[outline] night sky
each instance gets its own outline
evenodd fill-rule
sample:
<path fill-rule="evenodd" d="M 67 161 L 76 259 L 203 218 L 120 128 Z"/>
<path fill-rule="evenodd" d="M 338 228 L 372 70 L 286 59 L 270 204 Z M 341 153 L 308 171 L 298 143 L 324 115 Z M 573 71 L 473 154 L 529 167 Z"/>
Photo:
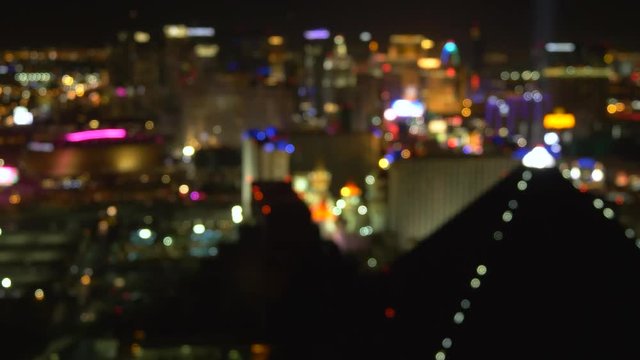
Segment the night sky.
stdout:
<path fill-rule="evenodd" d="M 73 0 L 42 3 L 15 2 L 4 4 L 0 23 L 6 32 L 0 38 L 1 47 L 100 45 L 114 40 L 117 30 L 129 28 L 142 29 L 158 29 L 160 25 L 168 23 L 215 26 L 219 38 L 241 35 L 255 35 L 275 33 L 301 37 L 302 30 L 316 26 L 328 26 L 332 31 L 354 36 L 364 29 L 372 32 L 375 38 L 386 40 L 391 33 L 421 33 L 438 40 L 452 38 L 464 43 L 468 38 L 468 30 L 472 23 L 479 23 L 488 47 L 495 50 L 528 49 L 533 37 L 533 1 L 498 0 L 486 1 L 422 1 L 396 0 L 385 3 L 381 1 L 350 1 L 324 0 L 320 1 L 264 0 L 228 0 L 206 1 L 182 0 L 169 3 L 152 1 L 124 1 L 82 2 Z M 556 6 L 556 41 L 584 41 L 590 43 L 610 45 L 629 50 L 640 49 L 638 18 L 640 14 L 640 2 L 619 0 L 601 1 L 578 0 L 548 1 Z M 130 9 L 136 9 L 137 15 L 133 21 L 130 17 Z"/>

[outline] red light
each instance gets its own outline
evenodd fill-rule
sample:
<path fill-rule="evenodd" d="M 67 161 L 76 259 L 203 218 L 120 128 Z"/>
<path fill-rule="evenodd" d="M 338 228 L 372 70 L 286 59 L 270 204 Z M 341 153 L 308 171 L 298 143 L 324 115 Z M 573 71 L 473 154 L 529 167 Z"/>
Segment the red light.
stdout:
<path fill-rule="evenodd" d="M 619 195 L 615 197 L 615 203 L 618 205 L 623 205 L 624 203 L 624 197 L 623 197 Z"/>
<path fill-rule="evenodd" d="M 391 319 L 395 318 L 396 314 L 395 308 L 389 307 L 385 309 L 384 313 L 386 318 Z"/>
<path fill-rule="evenodd" d="M 258 191 L 257 191 L 255 192 L 254 193 L 254 198 L 256 201 L 260 201 L 263 200 L 264 196 L 262 192 Z"/>
<path fill-rule="evenodd" d="M 270 206 L 268 205 L 264 205 L 263 207 L 262 205 L 261 211 L 263 215 L 268 215 L 270 214 L 272 210 Z"/>
<path fill-rule="evenodd" d="M 450 77 L 455 77 L 456 75 L 456 70 L 453 68 L 447 68 L 446 73 L 447 76 Z"/>
<path fill-rule="evenodd" d="M 449 148 L 453 148 L 457 147 L 458 143 L 457 139 L 453 138 L 449 138 L 447 141 L 447 145 Z"/>
<path fill-rule="evenodd" d="M 391 64 L 387 63 L 386 63 L 382 65 L 382 71 L 385 73 L 390 73 L 392 71 L 392 67 Z"/>
<path fill-rule="evenodd" d="M 470 82 L 471 88 L 474 90 L 478 90 L 480 87 L 480 78 L 478 74 L 473 74 L 471 77 Z"/>
<path fill-rule="evenodd" d="M 588 190 L 588 188 L 586 184 L 581 184 L 579 187 L 579 191 L 583 193 L 586 193 Z"/>

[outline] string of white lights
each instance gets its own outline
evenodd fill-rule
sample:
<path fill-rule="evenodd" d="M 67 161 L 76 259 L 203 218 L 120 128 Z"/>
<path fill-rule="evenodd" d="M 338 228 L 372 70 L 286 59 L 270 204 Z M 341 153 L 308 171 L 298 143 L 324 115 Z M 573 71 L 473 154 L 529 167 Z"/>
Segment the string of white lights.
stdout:
<path fill-rule="evenodd" d="M 484 264 L 478 264 L 475 268 L 474 274 L 469 283 L 471 291 L 475 291 L 479 289 L 482 283 L 481 278 L 487 274 L 489 268 Z M 471 302 L 468 298 L 464 298 L 460 303 L 460 309 L 453 315 L 453 321 L 456 326 L 461 326 L 471 306 Z M 501 219 L 504 224 L 508 224 L 513 220 L 515 211 L 519 205 L 517 199 L 511 199 L 507 205 L 507 209 L 501 214 Z M 453 345 L 453 339 L 450 337 L 444 337 L 441 343 L 442 347 L 435 354 L 435 360 L 446 360 L 447 356 L 447 351 L 449 351 Z M 517 182 L 517 188 L 519 192 L 524 192 L 528 187 L 528 183 L 533 177 L 533 173 L 529 170 L 525 170 L 522 174 L 522 179 Z M 493 240 L 498 242 L 504 240 L 504 232 L 501 230 L 496 230 L 492 235 Z"/>

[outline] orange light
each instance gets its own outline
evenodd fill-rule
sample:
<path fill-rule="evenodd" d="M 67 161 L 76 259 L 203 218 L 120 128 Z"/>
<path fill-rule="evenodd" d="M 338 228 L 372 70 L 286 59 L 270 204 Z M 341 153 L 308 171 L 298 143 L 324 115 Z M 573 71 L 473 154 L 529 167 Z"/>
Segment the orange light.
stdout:
<path fill-rule="evenodd" d="M 275 36 L 270 36 L 268 39 L 268 44 L 272 46 L 279 46 L 283 44 L 284 42 L 284 40 L 282 36 L 278 36 L 274 35 Z"/>
<path fill-rule="evenodd" d="M 369 50 L 372 52 L 377 52 L 379 48 L 379 46 L 378 42 L 374 41 L 371 41 L 369 44 Z"/>
<path fill-rule="evenodd" d="M 407 159 L 411 157 L 411 151 L 409 149 L 405 149 L 401 151 L 401 156 L 403 159 Z"/>
<path fill-rule="evenodd" d="M 252 354 L 256 355 L 260 355 L 265 354 L 269 352 L 269 348 L 267 345 L 261 344 L 252 344 L 251 346 L 251 350 Z"/>
<path fill-rule="evenodd" d="M 329 209 L 325 202 L 324 201 L 314 206 L 311 206 L 311 216 L 313 221 L 317 223 L 325 221 L 329 219 L 333 218 L 333 214 Z"/>
<path fill-rule="evenodd" d="M 470 108 L 466 107 L 464 108 L 463 108 L 461 112 L 462 116 L 467 117 L 471 116 L 471 112 Z"/>
<path fill-rule="evenodd" d="M 609 104 L 606 109 L 609 114 L 615 114 L 617 111 L 617 106 L 614 104 Z"/>
<path fill-rule="evenodd" d="M 9 200 L 8 198 L 10 204 L 15 205 L 19 204 L 21 201 L 21 196 L 18 194 L 13 194 L 9 196 Z"/>
<path fill-rule="evenodd" d="M 91 284 L 91 278 L 88 274 L 84 274 L 80 279 L 80 281 L 82 285 L 87 286 Z"/>
<path fill-rule="evenodd" d="M 262 214 L 264 215 L 268 215 L 270 214 L 272 210 L 270 206 L 268 205 L 263 205 L 261 209 Z"/>

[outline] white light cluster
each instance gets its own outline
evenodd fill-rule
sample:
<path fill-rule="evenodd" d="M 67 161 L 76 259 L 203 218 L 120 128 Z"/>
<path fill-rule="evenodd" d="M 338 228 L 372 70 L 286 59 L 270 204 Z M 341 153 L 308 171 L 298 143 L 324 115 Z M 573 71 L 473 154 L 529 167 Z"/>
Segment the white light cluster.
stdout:
<path fill-rule="evenodd" d="M 242 222 L 243 220 L 243 210 L 241 206 L 237 205 L 235 206 L 233 206 L 231 210 L 232 220 L 235 224 L 238 224 Z"/>

